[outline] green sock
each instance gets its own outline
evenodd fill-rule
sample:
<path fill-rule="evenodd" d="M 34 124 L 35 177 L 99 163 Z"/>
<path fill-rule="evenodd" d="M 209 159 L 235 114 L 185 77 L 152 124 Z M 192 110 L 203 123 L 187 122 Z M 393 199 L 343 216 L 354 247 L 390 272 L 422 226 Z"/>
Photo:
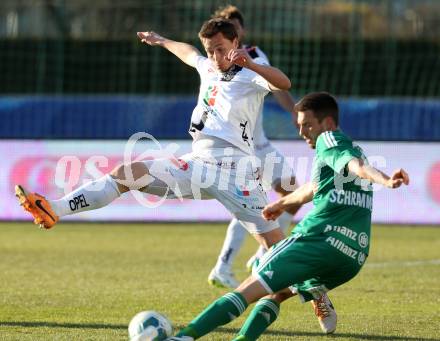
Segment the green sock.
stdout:
<path fill-rule="evenodd" d="M 277 319 L 279 312 L 280 305 L 275 301 L 271 299 L 260 299 L 257 303 L 242 327 L 237 338 L 233 339 L 236 341 L 242 340 L 245 341 L 250 341 L 257 340 L 260 335 Z"/>
<path fill-rule="evenodd" d="M 248 305 L 241 293 L 233 292 L 224 295 L 215 301 L 200 314 L 185 328 L 180 331 L 176 336 L 190 336 L 196 339 L 208 333 L 218 327 L 228 323 L 242 314 L 246 309 Z"/>
<path fill-rule="evenodd" d="M 252 341 L 246 337 L 247 336 L 241 335 L 239 335 L 235 337 L 232 341 Z"/>

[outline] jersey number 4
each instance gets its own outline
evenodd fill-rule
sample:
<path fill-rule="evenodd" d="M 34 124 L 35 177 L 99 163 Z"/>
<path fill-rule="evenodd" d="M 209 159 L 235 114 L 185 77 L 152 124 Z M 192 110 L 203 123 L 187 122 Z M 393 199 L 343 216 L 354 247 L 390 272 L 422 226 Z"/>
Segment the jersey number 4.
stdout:
<path fill-rule="evenodd" d="M 240 123 L 240 127 L 242 130 L 242 137 L 243 141 L 247 143 L 250 146 L 248 134 L 247 134 L 246 130 L 248 122 L 248 121 L 243 122 L 245 123 Z"/>

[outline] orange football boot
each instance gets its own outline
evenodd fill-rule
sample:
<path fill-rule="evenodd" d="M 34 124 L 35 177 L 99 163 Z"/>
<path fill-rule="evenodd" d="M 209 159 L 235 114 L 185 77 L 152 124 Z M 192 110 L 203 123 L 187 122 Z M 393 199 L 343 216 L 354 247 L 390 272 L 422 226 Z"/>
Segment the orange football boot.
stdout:
<path fill-rule="evenodd" d="M 36 193 L 28 193 L 21 185 L 15 185 L 15 194 L 19 201 L 20 205 L 34 217 L 34 223 L 42 228 L 49 229 L 51 228 L 58 222 L 59 218 L 54 212 L 51 207 L 48 201 L 42 196 Z"/>

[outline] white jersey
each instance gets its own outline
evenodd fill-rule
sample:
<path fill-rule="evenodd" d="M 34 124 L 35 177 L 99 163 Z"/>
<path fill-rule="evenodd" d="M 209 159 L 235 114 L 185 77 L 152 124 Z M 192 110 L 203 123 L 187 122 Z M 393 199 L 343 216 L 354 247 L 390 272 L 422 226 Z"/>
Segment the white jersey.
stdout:
<path fill-rule="evenodd" d="M 226 141 L 250 156 L 254 154 L 254 132 L 257 120 L 262 111 L 264 98 L 270 90 L 268 82 L 263 77 L 248 69 L 235 65 L 228 72 L 222 73 L 217 71 L 212 63 L 207 57 L 197 56 L 195 64 L 201 78 L 201 82 L 197 105 L 193 111 L 191 119 L 190 133 L 195 141 L 202 137 L 210 136 Z M 254 58 L 255 63 L 266 65 L 266 59 L 260 58 Z"/>
<path fill-rule="evenodd" d="M 263 117 L 262 113 L 260 113 L 257 118 L 257 120 L 254 132 L 254 142 L 256 149 L 261 148 L 262 148 L 268 144 L 269 142 L 265 134 L 263 126 Z"/>

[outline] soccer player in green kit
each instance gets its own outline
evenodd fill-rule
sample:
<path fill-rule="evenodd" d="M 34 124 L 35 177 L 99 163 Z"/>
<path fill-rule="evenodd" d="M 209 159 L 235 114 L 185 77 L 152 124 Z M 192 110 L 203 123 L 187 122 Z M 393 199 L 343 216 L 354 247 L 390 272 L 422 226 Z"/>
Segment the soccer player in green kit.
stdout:
<path fill-rule="evenodd" d="M 249 304 L 258 301 L 234 341 L 247 341 L 256 340 L 278 316 L 281 302 L 297 294 L 303 302 L 325 297 L 324 293 L 350 280 L 360 271 L 369 253 L 372 203 L 372 182 L 391 188 L 397 188 L 404 184 L 409 185 L 409 175 L 402 169 L 396 170 L 389 176 L 368 164 L 362 150 L 353 144 L 352 140 L 338 129 L 338 105 L 333 96 L 324 92 L 307 94 L 295 107 L 298 117 L 299 133 L 316 152 L 312 173 L 312 180 L 299 188 L 294 192 L 266 206 L 263 211 L 264 219 L 274 220 L 292 205 L 304 204 L 313 200 L 314 207 L 297 225 L 290 236 L 274 245 L 260 260 L 252 275 L 241 284 L 236 290 L 225 295 L 215 301 L 175 336 L 166 340 L 191 341 L 201 337 L 221 325 L 228 323 L 243 313 Z"/>

